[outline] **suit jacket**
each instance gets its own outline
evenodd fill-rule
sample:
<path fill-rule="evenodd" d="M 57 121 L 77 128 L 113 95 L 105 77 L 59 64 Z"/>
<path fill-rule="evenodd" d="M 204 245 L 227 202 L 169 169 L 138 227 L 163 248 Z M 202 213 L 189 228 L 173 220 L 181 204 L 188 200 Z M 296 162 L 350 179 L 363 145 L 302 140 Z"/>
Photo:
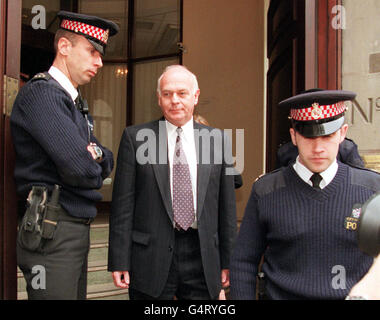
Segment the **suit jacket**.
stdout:
<path fill-rule="evenodd" d="M 169 173 L 169 164 L 167 160 L 167 137 L 165 121 L 156 121 L 145 124 L 127 127 L 124 131 L 119 148 L 113 192 L 110 220 L 110 234 L 108 264 L 108 271 L 130 271 L 130 287 L 149 295 L 156 297 L 160 295 L 166 282 L 172 260 L 175 237 Z M 233 176 L 224 174 L 228 166 L 225 157 L 219 162 L 215 155 L 224 155 L 224 143 L 230 146 L 229 141 L 221 134 L 221 130 L 211 128 L 194 122 L 195 142 L 199 159 L 197 167 L 197 221 L 203 267 L 208 290 L 211 296 L 217 296 L 221 288 L 221 269 L 228 269 L 232 247 L 236 234 L 236 208 Z M 196 135 L 197 131 L 220 133 L 221 139 L 211 139 L 210 145 Z M 210 151 L 210 158 L 204 153 Z"/>

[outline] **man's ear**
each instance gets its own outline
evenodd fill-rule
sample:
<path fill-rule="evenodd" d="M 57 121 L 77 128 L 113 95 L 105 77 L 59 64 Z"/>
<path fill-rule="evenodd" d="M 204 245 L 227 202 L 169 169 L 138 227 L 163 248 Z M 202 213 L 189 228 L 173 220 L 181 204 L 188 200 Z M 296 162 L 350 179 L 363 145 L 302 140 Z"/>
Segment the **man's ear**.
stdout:
<path fill-rule="evenodd" d="M 294 129 L 292 128 L 289 129 L 292 142 L 295 146 L 297 146 L 296 139 L 296 133 Z"/>
<path fill-rule="evenodd" d="M 340 139 L 340 143 L 343 142 L 346 136 L 348 129 L 348 124 L 344 124 L 340 129 L 341 133 Z"/>
<path fill-rule="evenodd" d="M 197 105 L 199 100 L 200 90 L 201 89 L 197 89 L 197 91 L 195 93 L 195 104 L 193 105 Z"/>
<path fill-rule="evenodd" d="M 69 53 L 72 47 L 72 43 L 67 38 L 63 37 L 61 37 L 58 42 L 58 47 L 57 45 L 58 51 L 61 55 L 67 56 Z"/>
<path fill-rule="evenodd" d="M 161 104 L 160 99 L 161 95 L 160 92 L 156 91 L 157 98 L 158 104 L 161 108 Z"/>

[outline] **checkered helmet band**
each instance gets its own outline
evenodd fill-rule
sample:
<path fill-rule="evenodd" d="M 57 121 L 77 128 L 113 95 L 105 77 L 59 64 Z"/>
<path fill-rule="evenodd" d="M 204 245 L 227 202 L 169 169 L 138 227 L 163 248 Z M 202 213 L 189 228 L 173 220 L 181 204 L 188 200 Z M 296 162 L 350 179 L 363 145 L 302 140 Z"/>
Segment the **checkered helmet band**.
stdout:
<path fill-rule="evenodd" d="M 290 113 L 291 119 L 298 121 L 309 121 L 327 119 L 334 117 L 346 111 L 347 108 L 343 101 L 338 103 L 329 105 L 319 105 L 318 103 L 314 103 L 311 107 L 300 109 L 291 109 Z"/>
<path fill-rule="evenodd" d="M 94 38 L 100 41 L 105 44 L 107 44 L 107 42 L 109 34 L 109 30 L 105 30 L 98 27 L 86 24 L 81 22 L 64 19 L 63 19 L 61 23 L 61 28 L 84 34 Z"/>

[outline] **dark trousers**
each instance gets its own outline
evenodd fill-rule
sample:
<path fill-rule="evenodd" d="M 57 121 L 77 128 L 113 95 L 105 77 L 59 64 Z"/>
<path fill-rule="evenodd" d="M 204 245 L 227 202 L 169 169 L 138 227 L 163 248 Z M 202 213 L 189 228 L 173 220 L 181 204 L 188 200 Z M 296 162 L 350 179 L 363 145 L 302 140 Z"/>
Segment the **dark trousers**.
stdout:
<path fill-rule="evenodd" d="M 24 275 L 27 285 L 28 299 L 33 300 L 79 300 L 86 299 L 87 289 L 87 262 L 90 242 L 89 235 L 90 226 L 80 223 L 65 221 L 58 221 L 53 240 L 43 239 L 40 246 L 37 250 L 32 252 L 21 247 L 19 243 L 17 245 L 17 256 L 18 264 Z"/>
<path fill-rule="evenodd" d="M 175 231 L 175 244 L 173 258 L 167 281 L 162 293 L 159 297 L 152 297 L 136 290 L 130 288 L 129 291 L 130 300 L 173 300 L 175 296 L 178 300 L 210 300 L 215 299 L 218 297 L 211 298 L 209 294 L 203 271 L 203 267 L 201 257 L 200 244 L 197 230 L 189 228 L 188 231 Z"/>

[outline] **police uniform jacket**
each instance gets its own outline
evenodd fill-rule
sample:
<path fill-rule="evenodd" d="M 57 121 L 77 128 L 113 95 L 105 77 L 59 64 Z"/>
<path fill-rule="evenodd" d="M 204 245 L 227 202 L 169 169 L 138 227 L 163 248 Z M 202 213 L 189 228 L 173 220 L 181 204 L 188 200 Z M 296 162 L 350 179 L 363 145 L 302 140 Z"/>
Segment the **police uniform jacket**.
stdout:
<path fill-rule="evenodd" d="M 56 183 L 61 186 L 60 204 L 69 214 L 78 217 L 90 218 L 96 215 L 95 202 L 101 200 L 101 194 L 95 190 L 101 188 L 103 180 L 109 175 L 113 167 L 113 156 L 111 151 L 101 145 L 94 136 L 91 130 L 89 135 L 89 124 L 80 111 L 76 108 L 73 100 L 69 93 L 53 78 L 46 75 L 36 77 L 22 87 L 15 101 L 10 120 L 12 137 L 16 152 L 15 175 L 17 189 L 20 195 L 25 198 L 33 185 L 47 186 L 50 191 Z M 86 148 L 90 141 L 95 143 L 103 150 L 103 159 L 100 164 L 95 161 Z"/>
<path fill-rule="evenodd" d="M 358 249 L 356 230 L 356 223 L 359 217 L 354 205 L 363 203 L 380 189 L 380 175 L 369 170 L 351 167 L 338 161 L 338 170 L 332 181 L 324 188 L 320 190 L 315 189 L 300 178 L 292 166 L 283 167 L 264 176 L 255 182 L 245 212 L 231 261 L 230 275 L 231 279 L 231 297 L 235 299 L 256 299 L 256 277 L 262 256 L 264 256 L 262 267 L 265 277 L 265 292 L 270 299 L 343 299 L 348 293 L 350 289 L 368 270 L 374 259 Z"/>

